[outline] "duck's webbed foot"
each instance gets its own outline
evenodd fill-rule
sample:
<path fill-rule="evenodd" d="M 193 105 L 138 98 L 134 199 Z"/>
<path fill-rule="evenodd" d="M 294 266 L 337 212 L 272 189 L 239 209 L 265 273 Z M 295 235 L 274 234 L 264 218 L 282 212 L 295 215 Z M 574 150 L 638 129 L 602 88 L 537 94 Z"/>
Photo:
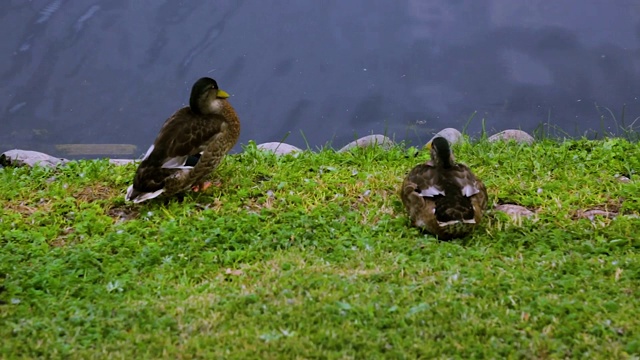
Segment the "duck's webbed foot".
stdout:
<path fill-rule="evenodd" d="M 192 185 L 192 190 L 195 192 L 202 192 L 209 188 L 212 184 L 213 183 L 209 181 L 205 181 L 201 183 L 193 186 Z"/>

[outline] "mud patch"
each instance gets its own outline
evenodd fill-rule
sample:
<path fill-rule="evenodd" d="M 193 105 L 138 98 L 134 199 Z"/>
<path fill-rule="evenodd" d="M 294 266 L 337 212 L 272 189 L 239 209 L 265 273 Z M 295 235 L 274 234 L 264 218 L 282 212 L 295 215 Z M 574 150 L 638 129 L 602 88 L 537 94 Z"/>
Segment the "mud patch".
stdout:
<path fill-rule="evenodd" d="M 52 208 L 52 205 L 51 201 L 45 199 L 41 199 L 33 204 L 29 204 L 24 201 L 16 202 L 12 201 L 8 202 L 4 205 L 4 209 L 21 215 L 27 217 L 39 212 L 50 212 Z"/>
<path fill-rule="evenodd" d="M 139 211 L 135 208 L 128 206 L 124 205 L 122 206 L 112 207 L 107 210 L 107 215 L 114 219 L 116 223 L 118 223 L 130 220 L 135 219 L 139 216 Z"/>
<path fill-rule="evenodd" d="M 76 198 L 79 201 L 86 202 L 90 202 L 99 200 L 103 200 L 112 198 L 118 195 L 119 190 L 113 188 L 102 184 L 95 184 L 90 186 L 85 187 L 74 192 L 72 196 Z"/>
<path fill-rule="evenodd" d="M 60 235 L 55 239 L 49 242 L 49 245 L 53 247 L 62 247 L 68 245 L 70 242 L 68 238 L 69 238 L 70 234 L 71 234 L 75 231 L 73 227 L 68 227 L 64 229 L 63 229 Z"/>

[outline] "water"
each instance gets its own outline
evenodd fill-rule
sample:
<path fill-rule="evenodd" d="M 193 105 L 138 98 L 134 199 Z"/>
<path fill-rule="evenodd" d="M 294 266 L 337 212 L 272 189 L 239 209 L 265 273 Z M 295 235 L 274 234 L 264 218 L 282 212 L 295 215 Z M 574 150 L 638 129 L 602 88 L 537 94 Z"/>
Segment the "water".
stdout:
<path fill-rule="evenodd" d="M 472 114 L 476 114 L 467 131 L 480 132 L 482 117 L 488 129 L 519 128 L 531 132 L 541 123 L 550 123 L 575 136 L 590 130 L 616 130 L 615 121 L 628 124 L 640 116 L 640 3 L 634 0 L 601 1 L 597 0 L 361 0 L 339 1 L 220 0 L 216 1 L 96 0 L 8 0 L 0 2 L 0 121 L 0 152 L 14 147 L 46 151 L 59 156 L 75 156 L 54 146 L 60 144 L 134 144 L 124 148 L 138 157 L 154 139 L 164 119 L 187 102 L 192 83 L 201 76 L 212 76 L 228 92 L 243 124 L 240 143 L 284 140 L 300 147 L 323 145 L 330 141 L 336 148 L 359 136 L 381 132 L 415 144 L 428 140 L 433 132 L 445 127 L 462 128 Z"/>

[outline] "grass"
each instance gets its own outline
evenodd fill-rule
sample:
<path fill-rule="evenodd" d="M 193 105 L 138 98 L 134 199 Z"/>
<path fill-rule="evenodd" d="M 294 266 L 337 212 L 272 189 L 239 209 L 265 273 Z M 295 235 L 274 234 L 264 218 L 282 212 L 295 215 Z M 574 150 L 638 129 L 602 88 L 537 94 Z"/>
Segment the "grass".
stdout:
<path fill-rule="evenodd" d="M 248 145 L 242 154 L 228 156 L 214 176 L 220 184 L 201 194 L 188 194 L 182 202 L 149 202 L 136 206 L 124 203 L 123 195 L 135 172 L 135 165 L 115 166 L 105 160 L 72 162 L 61 169 L 0 169 L 0 303 L 0 353 L 5 358 L 329 358 L 637 358 L 640 351 L 640 218 L 640 146 L 623 139 L 542 141 L 528 147 L 510 143 L 468 143 L 454 147 L 458 160 L 469 165 L 488 186 L 491 204 L 520 204 L 535 212 L 534 218 L 514 221 L 502 213 L 490 211 L 477 232 L 465 239 L 443 243 L 410 227 L 396 192 L 405 173 L 427 156 L 398 147 L 385 151 L 371 147 L 341 154 L 329 150 L 277 157 Z M 579 215 L 592 208 L 618 214 L 587 219 Z M 632 179 L 621 183 L 620 174 Z"/>

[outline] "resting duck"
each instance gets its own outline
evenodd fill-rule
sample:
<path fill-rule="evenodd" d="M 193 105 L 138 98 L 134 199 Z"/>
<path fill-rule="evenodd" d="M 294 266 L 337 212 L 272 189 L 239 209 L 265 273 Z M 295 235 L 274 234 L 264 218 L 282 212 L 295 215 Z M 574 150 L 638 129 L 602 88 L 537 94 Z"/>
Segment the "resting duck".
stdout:
<path fill-rule="evenodd" d="M 426 147 L 430 150 L 431 160 L 412 169 L 403 181 L 400 196 L 413 225 L 434 235 L 443 240 L 447 240 L 468 235 L 481 220 L 486 207 L 488 198 L 485 186 L 472 172 L 465 164 L 456 163 L 448 141 L 442 137 L 435 137 Z"/>
<path fill-rule="evenodd" d="M 210 78 L 204 77 L 195 82 L 192 88 L 189 105 L 179 110 L 166 120 L 153 144 L 146 153 L 136 172 L 133 183 L 127 190 L 125 200 L 137 203 L 163 195 L 168 196 L 183 192 L 191 188 L 195 191 L 205 190 L 211 183 L 205 182 L 206 178 L 220 163 L 225 154 L 236 144 L 240 133 L 240 123 L 235 111 L 227 100 L 229 96 L 226 92 L 218 88 L 217 82 Z"/>

